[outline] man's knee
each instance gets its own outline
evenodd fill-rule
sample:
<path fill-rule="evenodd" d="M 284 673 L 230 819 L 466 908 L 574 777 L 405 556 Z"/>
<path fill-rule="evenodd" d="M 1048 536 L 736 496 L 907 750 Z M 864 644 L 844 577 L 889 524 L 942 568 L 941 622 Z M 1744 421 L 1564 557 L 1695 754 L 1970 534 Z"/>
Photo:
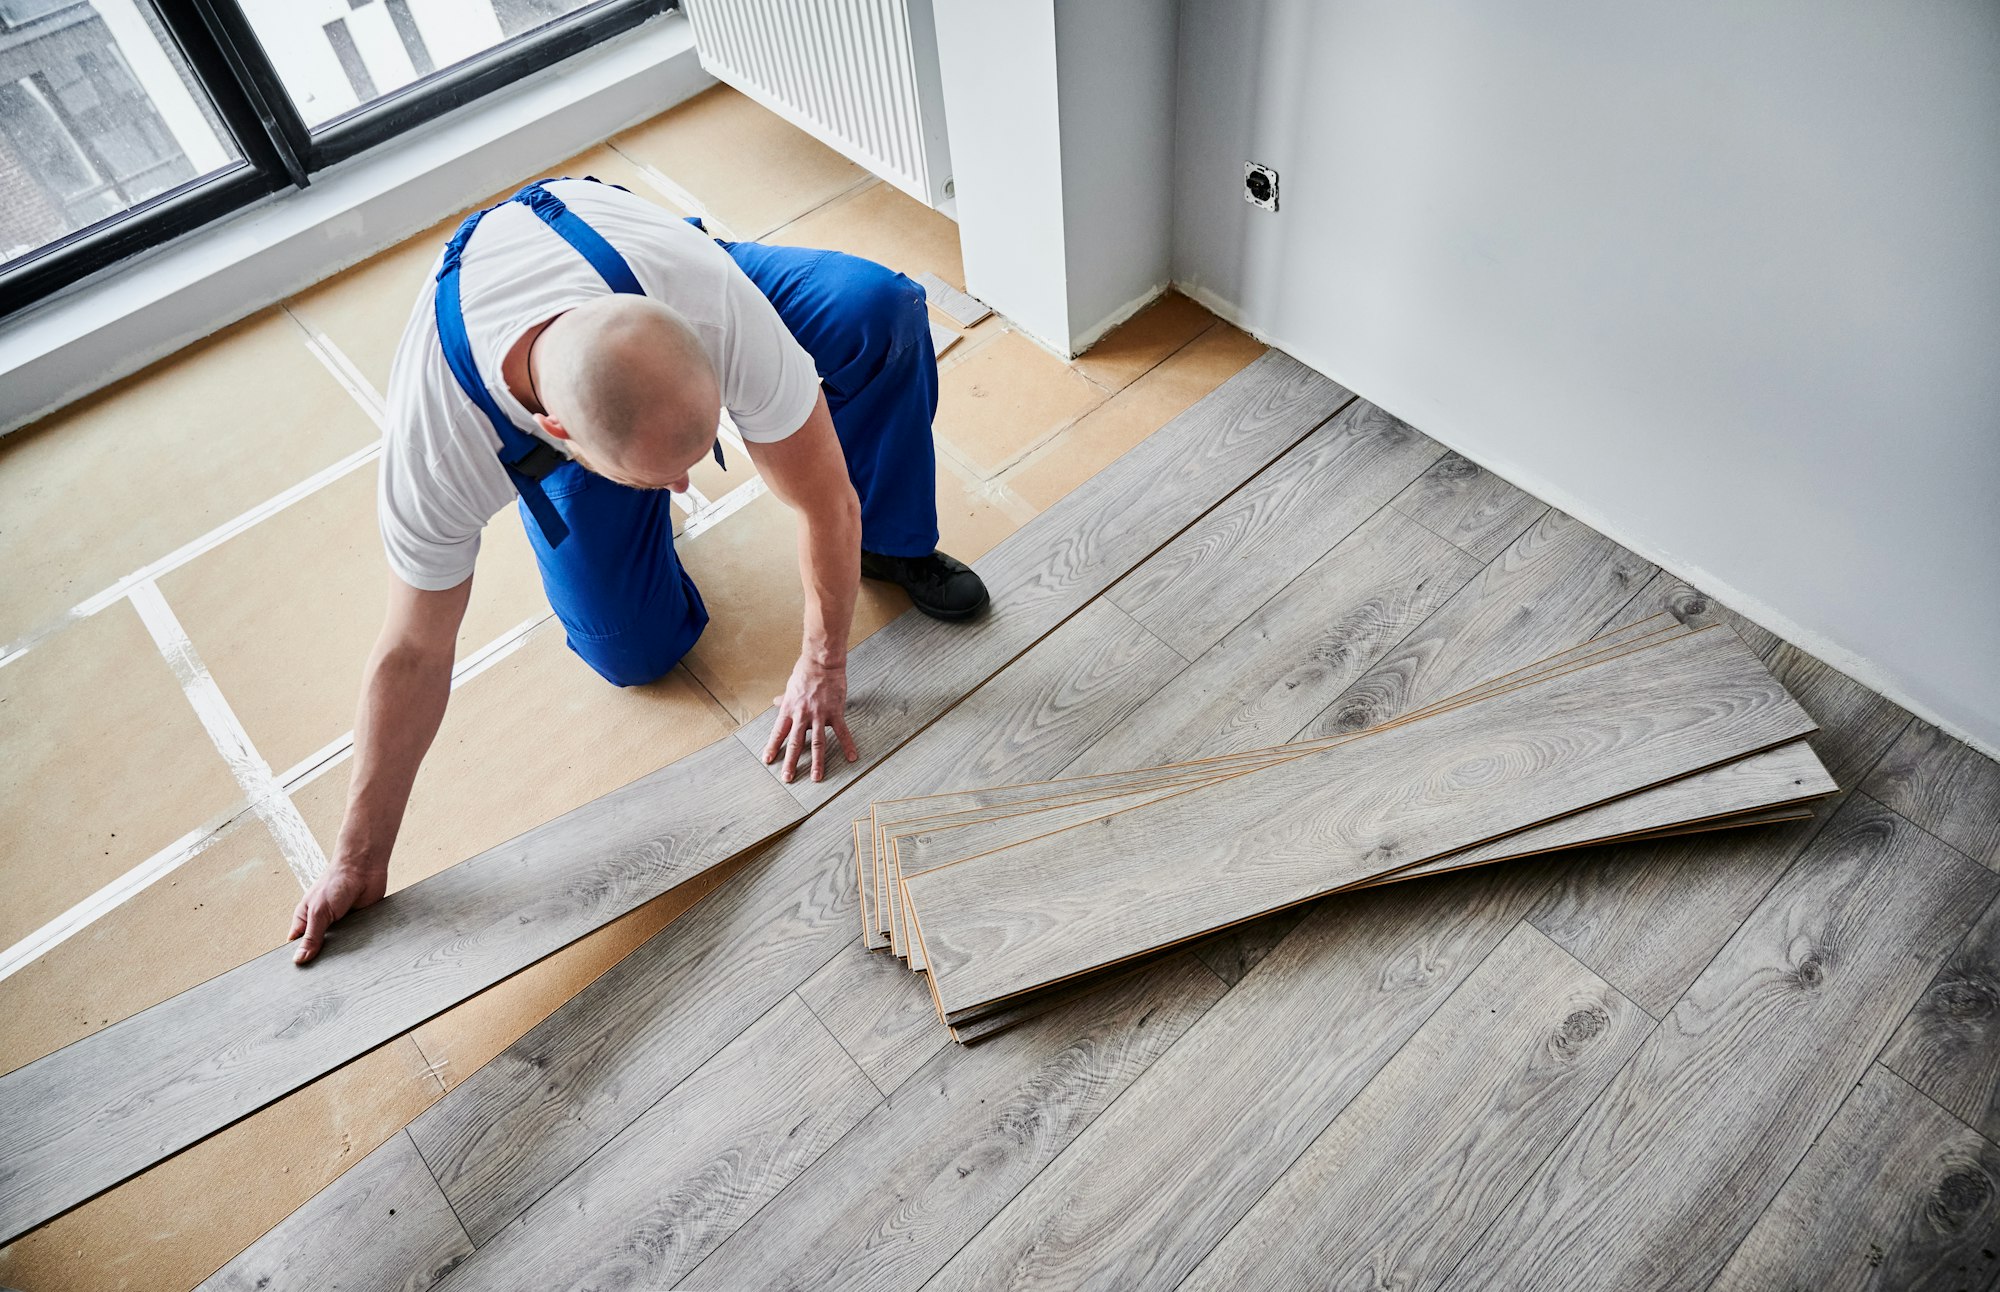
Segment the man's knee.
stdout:
<path fill-rule="evenodd" d="M 686 652 L 679 643 L 657 639 L 649 640 L 638 634 L 622 634 L 614 638 L 590 638 L 571 633 L 566 637 L 571 650 L 605 680 L 620 688 L 642 686 L 660 680 L 677 665 Z"/>

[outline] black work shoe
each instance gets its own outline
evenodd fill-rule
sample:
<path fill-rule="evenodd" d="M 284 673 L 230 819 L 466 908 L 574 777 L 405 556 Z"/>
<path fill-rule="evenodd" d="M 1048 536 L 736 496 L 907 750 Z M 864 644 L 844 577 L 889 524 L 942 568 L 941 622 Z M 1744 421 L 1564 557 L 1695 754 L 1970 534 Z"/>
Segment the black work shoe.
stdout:
<path fill-rule="evenodd" d="M 863 551 L 861 555 L 861 572 L 864 577 L 895 583 L 908 593 L 917 609 L 929 616 L 942 620 L 962 620 L 974 616 L 988 604 L 988 592 L 978 574 L 961 562 L 939 551 L 918 557 L 886 556 Z"/>

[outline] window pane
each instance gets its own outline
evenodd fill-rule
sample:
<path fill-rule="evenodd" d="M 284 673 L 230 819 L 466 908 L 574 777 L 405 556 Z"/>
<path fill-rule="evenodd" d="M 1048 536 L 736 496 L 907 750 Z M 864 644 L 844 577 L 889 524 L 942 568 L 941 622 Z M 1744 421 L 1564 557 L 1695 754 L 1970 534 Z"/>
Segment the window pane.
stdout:
<path fill-rule="evenodd" d="M 149 4 L 134 0 L 0 0 L 0 262 L 9 262 L 196 178 L 228 169 L 241 155 Z"/>
<path fill-rule="evenodd" d="M 424 76 L 476 56 L 512 38 L 599 2 L 595 0 L 239 0 L 305 122 L 315 128 L 406 86 Z"/>

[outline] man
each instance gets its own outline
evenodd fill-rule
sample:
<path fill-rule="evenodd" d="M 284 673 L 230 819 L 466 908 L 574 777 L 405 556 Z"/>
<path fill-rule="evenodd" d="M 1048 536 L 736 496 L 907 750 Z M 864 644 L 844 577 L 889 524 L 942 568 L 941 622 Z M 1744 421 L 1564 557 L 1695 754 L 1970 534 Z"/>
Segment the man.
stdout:
<path fill-rule="evenodd" d="M 813 779 L 822 778 L 830 732 L 850 761 L 859 756 L 846 726 L 846 641 L 861 575 L 900 583 L 920 610 L 941 619 L 967 619 L 985 606 L 988 594 L 974 572 L 937 550 L 933 439 L 938 380 L 922 290 L 898 273 L 842 253 L 719 241 L 619 188 L 587 179 L 537 183 L 462 225 L 416 305 L 393 363 L 377 513 L 393 578 L 387 617 L 364 676 L 348 805 L 329 869 L 299 904 L 291 926 L 299 964 L 318 954 L 328 924 L 385 893 L 388 861 L 419 764 L 441 722 L 481 529 L 496 512 L 517 501 L 550 600 L 572 650 L 613 685 L 640 685 L 664 675 L 689 650 L 708 620 L 700 595 L 675 556 L 668 491 L 685 491 L 692 466 L 721 448 L 716 429 L 725 408 L 772 493 L 796 512 L 805 607 L 802 645 L 764 755 L 789 781 L 809 746 Z"/>

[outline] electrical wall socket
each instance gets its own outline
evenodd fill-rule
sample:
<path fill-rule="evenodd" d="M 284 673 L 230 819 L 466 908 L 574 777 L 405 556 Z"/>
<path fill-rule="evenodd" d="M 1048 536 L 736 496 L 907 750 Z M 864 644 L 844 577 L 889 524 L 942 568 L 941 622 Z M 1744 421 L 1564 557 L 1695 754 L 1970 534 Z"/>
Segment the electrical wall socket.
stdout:
<path fill-rule="evenodd" d="M 1274 169 L 1254 162 L 1246 162 L 1244 168 L 1244 199 L 1254 206 L 1273 211 L 1279 208 L 1279 175 Z"/>

